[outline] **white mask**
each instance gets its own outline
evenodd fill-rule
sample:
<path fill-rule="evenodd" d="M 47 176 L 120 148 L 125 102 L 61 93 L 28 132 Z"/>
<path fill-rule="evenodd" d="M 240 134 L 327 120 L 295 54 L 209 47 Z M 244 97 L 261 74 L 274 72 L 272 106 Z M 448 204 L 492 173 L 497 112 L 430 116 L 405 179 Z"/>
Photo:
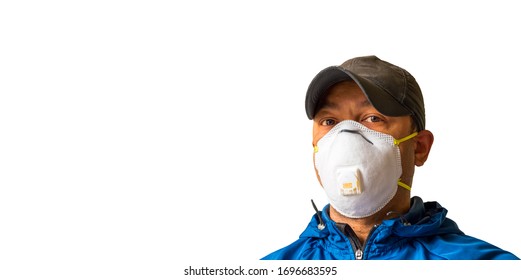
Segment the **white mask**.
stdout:
<path fill-rule="evenodd" d="M 410 139 L 417 135 L 417 132 L 398 140 L 389 135 L 372 130 L 355 121 L 347 120 L 339 123 L 318 141 L 315 151 L 315 165 L 326 193 L 333 208 L 346 217 L 361 218 L 374 214 L 383 208 L 395 195 L 399 185 L 409 190 L 411 188 L 399 180 L 402 173 L 400 152 L 398 145 L 402 142 Z"/>

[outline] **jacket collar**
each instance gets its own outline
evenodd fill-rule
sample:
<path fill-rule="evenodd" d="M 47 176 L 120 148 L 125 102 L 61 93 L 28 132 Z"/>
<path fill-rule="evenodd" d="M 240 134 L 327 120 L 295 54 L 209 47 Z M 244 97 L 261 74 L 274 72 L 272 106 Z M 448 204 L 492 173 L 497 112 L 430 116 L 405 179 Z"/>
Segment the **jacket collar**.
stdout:
<path fill-rule="evenodd" d="M 377 235 L 373 239 L 376 241 L 394 236 L 401 237 L 413 237 L 428 236 L 449 233 L 462 233 L 459 229 L 456 223 L 446 217 L 447 210 L 436 202 L 425 202 L 419 197 L 411 197 L 411 207 L 407 213 L 399 217 L 383 221 L 373 233 Z M 300 237 L 327 238 L 331 241 L 337 243 L 337 241 L 346 241 L 347 237 L 339 230 L 336 223 L 328 215 L 330 205 L 328 204 L 323 209 L 313 216 L 309 224 Z M 325 227 L 320 226 L 322 221 Z M 321 220 L 319 219 L 320 214 Z"/>

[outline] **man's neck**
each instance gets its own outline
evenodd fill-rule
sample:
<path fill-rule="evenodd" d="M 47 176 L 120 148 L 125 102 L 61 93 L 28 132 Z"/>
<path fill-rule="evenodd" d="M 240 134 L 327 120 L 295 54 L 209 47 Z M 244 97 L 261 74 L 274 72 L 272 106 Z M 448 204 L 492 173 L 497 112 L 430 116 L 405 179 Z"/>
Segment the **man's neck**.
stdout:
<path fill-rule="evenodd" d="M 410 198 L 405 199 L 405 198 L 400 199 L 396 195 L 383 209 L 376 213 L 368 217 L 362 218 L 351 218 L 344 216 L 337 211 L 332 207 L 329 208 L 329 214 L 331 219 L 337 223 L 341 223 L 348 224 L 354 232 L 362 244 L 365 244 L 371 230 L 375 225 L 379 225 L 384 220 L 395 218 L 408 212 L 410 205 Z"/>

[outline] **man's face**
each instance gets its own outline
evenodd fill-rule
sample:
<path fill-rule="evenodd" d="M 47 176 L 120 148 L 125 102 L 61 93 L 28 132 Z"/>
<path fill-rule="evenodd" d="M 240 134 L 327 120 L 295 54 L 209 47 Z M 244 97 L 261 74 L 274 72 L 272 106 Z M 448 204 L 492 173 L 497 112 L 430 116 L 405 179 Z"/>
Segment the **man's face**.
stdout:
<path fill-rule="evenodd" d="M 373 107 L 364 94 L 355 82 L 350 81 L 338 83 L 332 87 L 325 98 L 320 104 L 317 112 L 313 120 L 313 145 L 316 146 L 318 141 L 338 123 L 345 120 L 352 120 L 362 124 L 370 129 L 390 135 L 397 139 L 410 135 L 412 132 L 412 118 L 408 116 L 392 117 L 386 116 L 380 113 Z M 402 159 L 402 181 L 411 185 L 412 177 L 414 170 L 414 140 L 404 141 L 399 147 Z M 317 172 L 317 177 L 320 179 Z"/>

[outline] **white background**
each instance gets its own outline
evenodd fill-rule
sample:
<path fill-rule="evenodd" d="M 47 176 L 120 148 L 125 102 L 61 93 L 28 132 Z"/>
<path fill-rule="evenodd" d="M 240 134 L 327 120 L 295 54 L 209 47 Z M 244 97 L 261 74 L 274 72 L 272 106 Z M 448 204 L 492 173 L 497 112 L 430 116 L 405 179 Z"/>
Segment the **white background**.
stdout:
<path fill-rule="evenodd" d="M 217 261 L 238 264 L 255 260 L 296 240 L 313 215 L 310 198 L 321 208 L 328 202 L 316 180 L 312 165 L 311 122 L 305 116 L 304 99 L 308 84 L 319 70 L 357 56 L 374 54 L 411 72 L 422 87 L 426 105 L 427 128 L 436 135 L 429 161 L 416 171 L 412 192 L 427 201 L 437 200 L 466 234 L 478 237 L 521 256 L 519 237 L 519 115 L 519 79 L 521 59 L 519 33 L 521 18 L 513 1 L 263 1 L 8 1 L 0 3 L 0 277 L 4 279 L 174 279 L 181 275 L 181 267 L 194 263 L 210 265 Z"/>

